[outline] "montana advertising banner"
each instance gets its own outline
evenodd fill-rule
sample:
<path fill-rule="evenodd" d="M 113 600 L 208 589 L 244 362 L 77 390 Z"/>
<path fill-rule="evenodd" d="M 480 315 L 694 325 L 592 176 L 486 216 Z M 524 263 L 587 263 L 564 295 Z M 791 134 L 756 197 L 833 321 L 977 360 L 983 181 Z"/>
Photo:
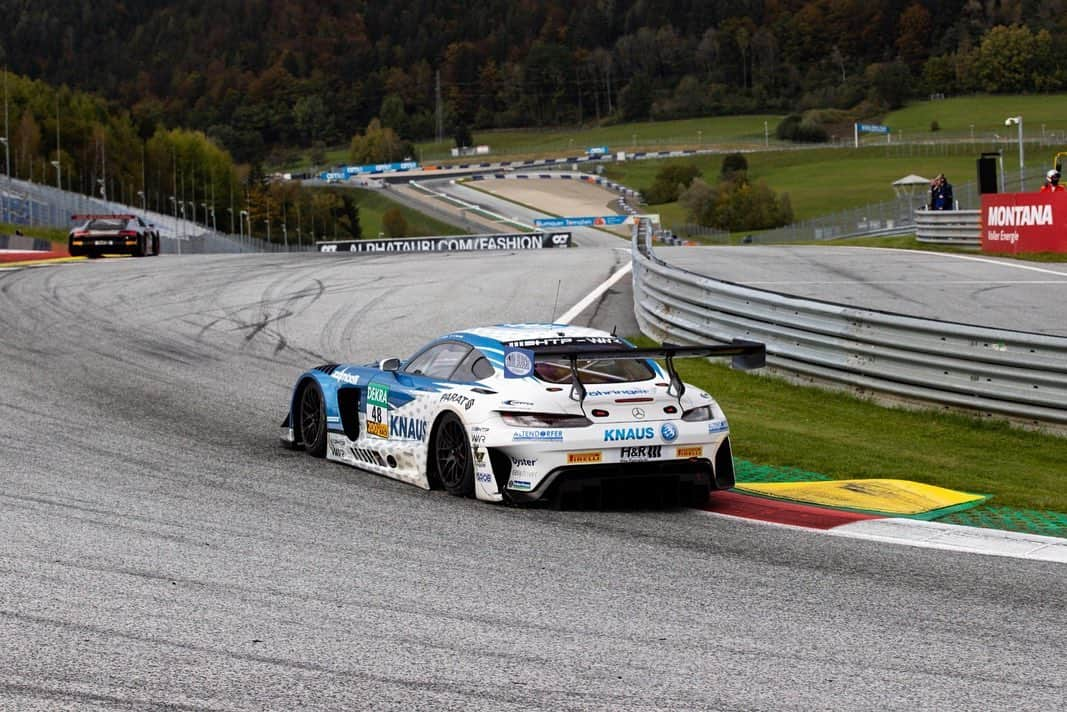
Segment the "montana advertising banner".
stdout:
<path fill-rule="evenodd" d="M 1035 192 L 1031 193 L 982 194 L 981 215 L 981 248 L 983 252 L 998 253 L 1067 252 L 1067 192 L 1046 193 Z"/>
<path fill-rule="evenodd" d="M 571 246 L 571 232 L 556 232 L 554 233 L 520 233 L 409 238 L 375 239 L 368 239 L 341 241 L 321 241 L 316 243 L 319 252 L 340 253 L 413 252 L 487 251 L 540 249 L 547 248 L 565 248 Z"/>

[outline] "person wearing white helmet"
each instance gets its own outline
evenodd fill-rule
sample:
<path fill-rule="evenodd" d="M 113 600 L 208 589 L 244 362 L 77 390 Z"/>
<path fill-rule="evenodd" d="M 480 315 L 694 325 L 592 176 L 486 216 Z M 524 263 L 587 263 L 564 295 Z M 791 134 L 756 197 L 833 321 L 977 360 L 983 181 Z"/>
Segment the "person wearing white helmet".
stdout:
<path fill-rule="evenodd" d="M 1064 186 L 1059 184 L 1060 174 L 1056 169 L 1052 169 L 1047 172 L 1045 182 L 1039 192 L 1057 192 L 1065 190 Z"/>

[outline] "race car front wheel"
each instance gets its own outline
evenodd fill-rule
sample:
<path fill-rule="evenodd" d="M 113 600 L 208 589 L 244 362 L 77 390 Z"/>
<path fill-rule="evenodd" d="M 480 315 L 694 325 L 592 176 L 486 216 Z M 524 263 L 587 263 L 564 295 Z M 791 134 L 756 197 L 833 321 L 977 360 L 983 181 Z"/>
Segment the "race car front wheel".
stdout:
<path fill-rule="evenodd" d="M 324 457 L 326 450 L 326 420 L 323 396 L 317 384 L 310 382 L 303 387 L 299 401 L 299 429 L 301 440 L 307 453 L 316 457 Z"/>
<path fill-rule="evenodd" d="M 470 445 L 465 428 L 459 418 L 451 413 L 445 413 L 438 422 L 431 448 L 438 477 L 445 490 L 456 496 L 468 496 L 474 493 L 474 470 Z"/>

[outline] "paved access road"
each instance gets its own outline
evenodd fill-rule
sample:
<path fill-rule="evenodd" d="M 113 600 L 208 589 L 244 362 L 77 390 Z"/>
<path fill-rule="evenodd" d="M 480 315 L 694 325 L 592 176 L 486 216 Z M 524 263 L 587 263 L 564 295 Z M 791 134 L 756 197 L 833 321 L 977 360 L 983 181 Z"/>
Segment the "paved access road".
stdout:
<path fill-rule="evenodd" d="M 471 324 L 546 318 L 560 285 L 558 314 L 618 267 L 620 252 L 592 248 L 536 254 L 163 256 L 155 260 L 115 259 L 0 273 L 0 683 L 0 709 L 349 709 L 562 710 L 1057 709 L 1067 693 L 1067 566 L 890 546 L 720 518 L 694 511 L 556 512 L 494 506 L 415 488 L 278 448 L 275 440 L 291 382 L 301 369 L 323 361 L 405 355 L 428 336 Z"/>
<path fill-rule="evenodd" d="M 423 181 L 424 186 L 477 205 L 504 216 L 518 220 L 532 226 L 534 219 L 558 215 L 561 211 L 551 205 L 553 192 L 558 191 L 566 192 L 569 188 L 573 190 L 573 181 L 559 179 L 529 180 L 543 188 L 545 198 L 539 204 L 540 210 L 513 202 L 476 188 L 481 187 L 480 183 L 463 184 L 445 180 Z M 575 245 L 585 247 L 629 247 L 629 239 L 603 230 L 587 227 L 575 227 L 565 229 L 572 233 L 572 240 Z M 606 188 L 603 192 L 605 200 L 603 205 L 593 199 L 589 201 L 588 210 L 581 216 L 612 214 L 606 205 L 613 195 Z M 579 184 L 584 190 L 589 184 Z"/>
<path fill-rule="evenodd" d="M 1067 337 L 1067 264 L 1027 262 L 1013 259 L 891 249 L 820 246 L 752 246 L 695 248 L 656 248 L 656 254 L 670 263 L 704 275 L 765 290 L 920 317 Z"/>

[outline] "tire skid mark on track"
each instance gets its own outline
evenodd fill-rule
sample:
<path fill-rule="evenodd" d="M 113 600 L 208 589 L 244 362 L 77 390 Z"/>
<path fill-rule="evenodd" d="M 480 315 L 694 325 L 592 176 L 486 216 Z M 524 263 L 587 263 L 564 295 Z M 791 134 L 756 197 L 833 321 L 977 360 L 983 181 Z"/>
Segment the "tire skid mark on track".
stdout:
<path fill-rule="evenodd" d="M 80 706 L 91 703 L 128 708 L 156 708 L 177 710 L 219 712 L 232 709 L 231 707 L 221 707 L 208 703 L 199 702 L 192 704 L 177 702 L 172 700 L 146 699 L 142 693 L 125 696 L 88 691 L 0 681 L 0 691 L 18 694 L 22 696 L 49 702 L 72 702 Z"/>
<path fill-rule="evenodd" d="M 275 433 L 292 380 L 320 352 L 354 358 L 410 353 L 429 334 L 473 323 L 543 318 L 561 277 L 560 305 L 574 304 L 616 257 L 584 249 L 561 255 L 515 255 L 504 258 L 336 260 L 307 256 L 184 257 L 159 261 L 165 268 L 119 261 L 0 279 L 4 335 L 0 432 L 20 449 L 0 450 L 0 493 L 55 503 L 1 499 L 0 593 L 4 608 L 32 618 L 0 617 L 0 633 L 12 655 L 0 683 L 62 688 L 138 701 L 178 701 L 198 708 L 365 708 L 369 699 L 453 709 L 730 709 L 751 707 L 753 688 L 765 708 L 890 706 L 919 688 L 929 706 L 1004 707 L 1020 698 L 1053 709 L 1063 674 L 1046 666 L 1057 650 L 1044 633 L 1064 627 L 1061 569 L 1027 562 L 991 566 L 985 558 L 907 550 L 709 517 L 698 512 L 574 513 L 495 508 L 408 486 L 276 448 Z M 283 312 L 249 342 L 228 318 L 248 323 Z M 17 707 L 32 694 L 0 689 L 0 707 Z M 985 662 L 992 644 L 1003 667 L 992 680 Z M 291 662 L 322 665 L 324 674 L 288 667 Z M 960 623 L 959 611 L 972 610 L 981 625 Z M 6 313 L 14 302 L 28 306 L 33 316 Z M 419 291 L 423 273 L 435 275 L 435 286 Z M 130 297 L 126 308 L 108 294 L 113 289 Z M 408 324 L 391 320 L 400 312 L 413 314 Z M 275 331 L 288 345 L 275 355 Z M 316 278 L 325 288 L 311 304 Z"/>

